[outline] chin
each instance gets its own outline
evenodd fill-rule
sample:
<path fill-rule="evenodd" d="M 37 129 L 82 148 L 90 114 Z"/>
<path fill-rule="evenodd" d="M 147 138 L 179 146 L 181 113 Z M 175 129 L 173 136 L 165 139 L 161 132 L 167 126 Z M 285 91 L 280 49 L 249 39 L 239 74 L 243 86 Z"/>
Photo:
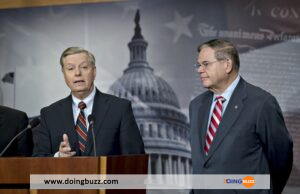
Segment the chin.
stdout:
<path fill-rule="evenodd" d="M 80 91 L 87 90 L 87 87 L 85 86 L 77 86 L 73 87 L 73 90 L 76 91 Z"/>
<path fill-rule="evenodd" d="M 205 88 L 209 88 L 211 85 L 211 84 L 204 82 L 202 82 L 203 87 Z"/>
<path fill-rule="evenodd" d="M 78 93 L 79 94 L 87 92 L 86 91 L 86 89 L 81 89 L 75 88 L 77 89 L 70 90 L 74 93 Z"/>

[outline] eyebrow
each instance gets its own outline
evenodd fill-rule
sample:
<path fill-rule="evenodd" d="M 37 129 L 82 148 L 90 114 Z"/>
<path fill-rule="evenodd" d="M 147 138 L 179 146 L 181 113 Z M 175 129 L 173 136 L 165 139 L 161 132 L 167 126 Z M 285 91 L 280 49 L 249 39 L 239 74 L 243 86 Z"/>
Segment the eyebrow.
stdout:
<path fill-rule="evenodd" d="M 207 60 L 203 60 L 205 61 L 200 61 L 200 63 L 211 62 Z"/>
<path fill-rule="evenodd" d="M 76 65 L 72 63 L 69 63 L 65 65 L 72 66 L 76 66 Z M 84 61 L 80 63 L 79 66 L 86 63 L 88 64 L 88 62 L 86 61 Z"/>

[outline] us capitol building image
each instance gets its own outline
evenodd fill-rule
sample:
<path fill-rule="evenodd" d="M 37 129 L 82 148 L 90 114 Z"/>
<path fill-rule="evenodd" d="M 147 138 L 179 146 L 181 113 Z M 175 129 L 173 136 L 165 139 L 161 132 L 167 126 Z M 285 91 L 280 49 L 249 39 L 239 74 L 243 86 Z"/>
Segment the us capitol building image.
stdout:
<path fill-rule="evenodd" d="M 189 139 L 190 139 L 190 131 L 186 116 L 181 112 L 177 97 L 170 85 L 163 79 L 155 74 L 154 70 L 147 61 L 146 56 L 146 51 L 148 43 L 144 39 L 141 33 L 141 28 L 139 22 L 141 17 L 138 10 L 135 16 L 135 33 L 128 45 L 130 52 L 130 61 L 127 68 L 123 71 L 123 75 L 109 87 L 109 93 L 116 96 L 127 99 L 131 101 L 134 114 L 142 136 L 145 146 L 146 153 L 149 154 L 149 164 L 148 166 L 149 174 L 191 174 L 191 151 Z"/>

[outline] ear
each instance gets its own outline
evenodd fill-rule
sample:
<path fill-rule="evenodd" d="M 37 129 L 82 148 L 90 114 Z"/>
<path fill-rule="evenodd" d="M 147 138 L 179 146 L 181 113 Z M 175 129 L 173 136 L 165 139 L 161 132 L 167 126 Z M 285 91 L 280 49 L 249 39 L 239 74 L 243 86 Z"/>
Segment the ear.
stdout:
<path fill-rule="evenodd" d="M 233 72 L 233 67 L 234 69 L 233 65 L 233 61 L 230 59 L 225 59 L 225 67 L 226 73 L 228 73 L 229 74 L 232 70 Z"/>
<path fill-rule="evenodd" d="M 95 65 L 93 70 L 94 80 L 96 77 L 96 67 Z"/>

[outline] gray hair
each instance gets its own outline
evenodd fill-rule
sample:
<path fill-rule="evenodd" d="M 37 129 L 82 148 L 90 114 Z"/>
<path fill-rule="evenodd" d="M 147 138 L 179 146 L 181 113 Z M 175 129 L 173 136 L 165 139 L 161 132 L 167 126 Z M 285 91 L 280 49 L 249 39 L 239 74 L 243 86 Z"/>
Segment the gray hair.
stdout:
<path fill-rule="evenodd" d="M 234 67 L 238 72 L 240 65 L 240 61 L 238 52 L 236 48 L 231 42 L 224 40 L 217 39 L 213 39 L 198 46 L 198 52 L 199 52 L 204 48 L 208 48 L 206 47 L 212 48 L 215 52 L 215 58 L 218 60 L 223 60 L 228 58 L 232 60 Z"/>
<path fill-rule="evenodd" d="M 90 52 L 80 47 L 70 47 L 63 51 L 63 52 L 60 58 L 60 63 L 63 68 L 64 63 L 63 65 L 63 59 L 69 55 L 71 55 L 81 53 L 85 53 L 88 57 L 89 63 L 94 66 L 95 66 L 95 59 L 94 55 Z"/>

